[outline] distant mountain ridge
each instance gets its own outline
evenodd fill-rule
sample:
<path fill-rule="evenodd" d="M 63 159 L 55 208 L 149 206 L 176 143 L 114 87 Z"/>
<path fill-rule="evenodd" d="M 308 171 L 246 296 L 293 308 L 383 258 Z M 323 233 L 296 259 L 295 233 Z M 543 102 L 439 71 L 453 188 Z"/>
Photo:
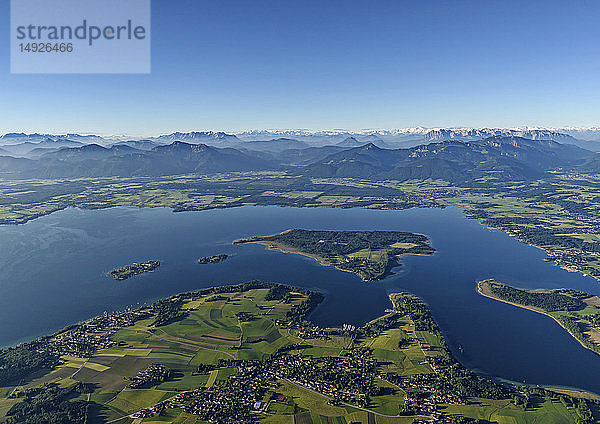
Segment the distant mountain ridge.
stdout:
<path fill-rule="evenodd" d="M 371 144 L 336 153 L 307 167 L 306 175 L 326 177 L 350 177 L 405 180 L 410 179 L 442 179 L 453 182 L 460 183 L 492 175 L 496 178 L 511 180 L 527 180 L 541 177 L 547 170 L 565 167 L 573 167 L 581 164 L 594 154 L 575 146 L 565 145 L 549 140 L 532 140 L 519 137 L 503 137 L 497 136 L 472 142 L 453 140 L 423 145 L 408 149 L 386 150 Z"/>
<path fill-rule="evenodd" d="M 85 135 L 70 133 L 61 135 L 36 133 L 32 134 L 20 133 L 10 133 L 0 136 L 0 147 L 7 144 L 36 143 L 49 139 L 75 141 L 84 144 L 98 144 L 106 147 L 114 144 L 144 140 L 159 144 L 169 144 L 175 141 L 181 141 L 193 144 L 205 144 L 217 147 L 236 147 L 243 142 L 254 141 L 267 141 L 277 139 L 291 139 L 306 143 L 313 147 L 339 144 L 352 137 L 361 143 L 373 142 L 381 148 L 407 148 L 422 144 L 453 139 L 468 141 L 495 136 L 517 136 L 536 140 L 549 139 L 565 144 L 573 144 L 592 151 L 600 151 L 600 128 L 595 127 L 585 128 L 572 127 L 558 128 L 434 128 L 414 127 L 397 129 L 335 130 L 304 130 L 300 129 L 262 130 L 253 130 L 236 132 L 210 131 L 175 132 L 157 136 L 140 138 L 119 136 L 115 137 L 105 137 L 91 134 Z"/>
<path fill-rule="evenodd" d="M 115 144 L 113 144 L 113 146 L 120 145 L 127 146 L 138 149 L 143 150 L 152 150 L 153 148 L 158 146 L 159 144 L 150 140 L 143 139 L 141 140 L 127 140 L 118 142 Z"/>
<path fill-rule="evenodd" d="M 195 131 L 191 132 L 177 132 L 148 139 L 162 144 L 166 144 L 179 141 L 191 144 L 202 144 L 219 143 L 217 144 L 230 147 L 232 145 L 240 143 L 240 141 L 237 136 L 220 131 L 215 132 L 213 131 Z"/>
<path fill-rule="evenodd" d="M 85 144 L 97 143 L 101 144 L 106 141 L 103 137 L 95 135 L 64 134 L 63 135 L 49 134 L 43 134 L 35 133 L 31 134 L 21 133 L 8 133 L 0 136 L 0 145 L 15 144 L 19 144 L 28 142 L 31 143 L 39 143 L 45 141 L 58 141 L 62 140 L 75 142 L 79 142 Z"/>
<path fill-rule="evenodd" d="M 493 137 L 520 137 L 535 140 L 551 140 L 561 142 L 574 140 L 574 137 L 557 131 L 544 129 L 476 129 L 465 128 L 461 129 L 436 129 L 428 131 L 424 136 L 426 141 L 440 141 L 452 139 L 472 140 Z"/>
<path fill-rule="evenodd" d="M 362 140 L 358 140 L 354 137 L 349 137 L 339 143 L 335 144 L 337 146 L 351 148 L 364 146 L 365 145 L 371 143 L 380 148 L 387 149 L 391 149 L 393 148 L 375 135 L 368 135 L 370 136 L 365 136 Z"/>
<path fill-rule="evenodd" d="M 28 141 L 17 144 L 9 144 L 2 146 L 3 149 L 11 153 L 19 156 L 26 155 L 36 149 L 42 149 L 51 150 L 65 148 L 72 148 L 84 146 L 85 144 L 78 141 L 71 141 L 73 140 L 58 138 L 60 139 L 45 138 L 45 139 L 35 142 Z"/>
<path fill-rule="evenodd" d="M 147 176 L 174 175 L 190 173 L 205 174 L 227 172 L 274 169 L 275 165 L 269 161 L 247 155 L 237 150 L 228 148 L 221 149 L 201 144 L 191 144 L 180 142 L 174 142 L 168 145 L 158 146 L 149 151 L 144 151 L 127 146 L 115 145 L 109 148 L 94 144 L 90 144 L 75 148 L 66 148 L 44 154 L 37 159 L 14 158 L 5 156 L 0 158 L 0 175 L 24 178 L 59 178 L 114 176 Z"/>
<path fill-rule="evenodd" d="M 535 134 L 527 130 L 528 137 L 499 135 L 469 140 L 484 131 L 437 132 L 435 137 L 464 137 L 411 145 L 399 148 L 397 143 L 384 140 L 373 132 L 360 134 L 360 138 L 346 137 L 335 144 L 314 145 L 304 140 L 282 137 L 265 140 L 244 141 L 234 135 L 221 132 L 205 132 L 173 133 L 152 139 L 132 140 L 118 140 L 109 144 L 85 143 L 79 140 L 97 140 L 96 136 L 73 136 L 77 141 L 61 136 L 44 138 L 41 134 L 9 134 L 4 140 L 36 140 L 0 146 L 0 172 L 3 176 L 19 178 L 61 178 L 107 176 L 149 176 L 193 173 L 206 174 L 224 172 L 268 170 L 285 170 L 309 177 L 352 177 L 370 179 L 393 179 L 397 180 L 437 178 L 460 184 L 481 179 L 516 180 L 529 180 L 542 177 L 550 170 L 568 169 L 584 172 L 598 172 L 598 156 L 589 150 L 578 147 L 578 143 L 593 143 L 576 140 L 569 136 L 540 131 Z M 540 138 L 543 134 L 559 138 L 562 142 Z M 192 141 L 168 140 L 181 138 Z M 211 144 L 199 142 L 207 139 Z M 410 131 L 411 136 L 416 135 L 416 131 Z M 333 134 L 338 138 L 342 132 Z"/>
<path fill-rule="evenodd" d="M 257 130 L 241 132 L 236 134 L 241 139 L 247 139 L 255 137 L 288 137 L 302 140 L 314 145 L 325 145 L 329 144 L 338 145 L 348 138 L 353 138 L 360 142 L 366 143 L 373 141 L 378 147 L 389 148 L 413 147 L 417 145 L 440 141 L 455 139 L 470 141 L 494 136 L 521 137 L 536 140 L 550 139 L 565 144 L 572 144 L 591 151 L 600 151 L 600 128 L 582 128 L 568 127 L 563 129 L 559 128 L 433 128 L 415 127 L 413 128 L 378 130 L 361 130 L 357 131 L 337 130 L 312 131 L 308 130 Z M 375 142 L 377 139 L 386 144 L 385 146 Z"/>
<path fill-rule="evenodd" d="M 571 144 L 587 150 L 600 152 L 600 129 L 583 131 L 578 132 L 572 129 L 568 130 L 542 129 L 536 128 L 514 129 L 474 129 L 464 128 L 462 129 L 438 129 L 427 132 L 424 137 L 427 142 L 432 142 L 453 139 L 457 139 L 469 141 L 495 136 L 508 137 L 520 137 L 535 140 L 552 140 L 564 144 Z M 585 135 L 585 139 L 576 138 L 574 135 Z"/>
<path fill-rule="evenodd" d="M 249 141 L 239 145 L 240 149 L 245 149 L 262 151 L 278 153 L 290 149 L 303 149 L 311 147 L 310 145 L 305 142 L 293 139 L 287 138 L 279 138 L 270 140 L 262 141 Z"/>
<path fill-rule="evenodd" d="M 584 172 L 593 173 L 600 173 L 600 154 L 597 154 L 587 160 L 582 166 L 581 168 Z"/>

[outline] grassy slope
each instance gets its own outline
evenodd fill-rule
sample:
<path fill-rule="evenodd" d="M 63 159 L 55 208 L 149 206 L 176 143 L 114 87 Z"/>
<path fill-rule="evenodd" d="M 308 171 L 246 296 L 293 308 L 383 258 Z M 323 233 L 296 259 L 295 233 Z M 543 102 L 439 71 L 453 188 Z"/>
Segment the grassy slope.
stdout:
<path fill-rule="evenodd" d="M 156 329 L 151 326 L 152 318 L 137 322 L 135 326 L 120 330 L 112 337 L 125 343 L 125 347 L 101 350 L 85 364 L 96 364 L 82 367 L 85 361 L 78 358 L 66 358 L 65 364 L 48 375 L 28 383 L 27 387 L 33 387 L 45 381 L 55 381 L 62 385 L 71 385 L 76 381 L 91 382 L 97 386 L 90 399 L 100 404 L 94 411 L 99 411 L 91 422 L 104 422 L 114 420 L 168 398 L 178 391 L 200 386 L 209 386 L 235 372 L 235 369 L 214 370 L 207 375 L 193 375 L 196 365 L 200 363 L 216 364 L 219 358 L 259 358 L 281 346 L 301 341 L 294 334 L 295 330 L 281 329 L 276 337 L 256 343 L 247 341 L 253 337 L 261 336 L 275 328 L 274 321 L 283 317 L 290 304 L 265 300 L 266 289 L 258 289 L 240 293 L 223 294 L 228 300 L 207 303 L 206 298 L 185 303 L 183 307 L 191 311 L 187 319 Z M 376 357 L 386 362 L 381 371 L 406 375 L 432 372 L 429 366 L 421 364 L 427 355 L 438 355 L 441 342 L 435 335 L 415 330 L 411 322 L 406 316 L 401 327 L 388 330 L 375 336 L 357 340 L 356 343 L 373 348 Z M 302 416 L 301 420 L 318 424 L 329 417 L 336 422 L 367 422 L 367 413 L 351 407 L 335 407 L 327 404 L 327 399 L 321 395 L 281 380 L 278 390 L 289 399 L 288 405 L 278 405 L 272 408 L 280 413 L 263 421 L 270 423 L 293 423 L 294 404 L 297 411 L 308 410 L 310 414 Z M 525 412 L 507 403 L 503 405 L 483 401 L 464 406 L 449 406 L 446 412 L 474 417 L 492 417 L 503 422 L 531 423 L 535 422 L 562 423 L 573 414 L 561 405 L 544 403 L 535 409 Z M 380 385 L 389 389 L 386 395 L 374 397 L 369 407 L 375 414 L 375 423 L 410 423 L 413 419 L 388 417 L 382 415 L 397 415 L 405 394 L 400 390 L 381 380 Z M 175 371 L 175 378 L 156 387 L 144 390 L 131 390 L 123 377 L 131 377 L 151 363 L 163 363 Z M 351 339 L 344 336 L 334 336 L 330 341 L 310 340 L 302 342 L 314 346 L 306 349 L 304 353 L 336 355 L 351 344 Z M 180 410 L 168 410 L 159 417 L 136 421 L 145 423 L 152 422 L 195 423 L 196 419 Z M 429 343 L 435 348 L 429 352 L 421 351 L 416 341 L 402 348 L 397 347 L 400 339 L 416 337 L 420 343 Z M 0 413 L 4 413 L 14 401 L 5 398 L 12 388 L 1 389 Z M 242 311 L 252 313 L 256 319 L 249 323 L 239 323 L 235 314 Z M 217 333 L 221 336 L 238 340 L 234 344 L 212 337 Z M 303 297 L 295 297 L 294 304 L 303 301 Z M 118 422 L 133 422 L 128 417 Z M 216 308 L 222 313 L 213 313 Z M 242 349 L 236 349 L 240 342 Z"/>

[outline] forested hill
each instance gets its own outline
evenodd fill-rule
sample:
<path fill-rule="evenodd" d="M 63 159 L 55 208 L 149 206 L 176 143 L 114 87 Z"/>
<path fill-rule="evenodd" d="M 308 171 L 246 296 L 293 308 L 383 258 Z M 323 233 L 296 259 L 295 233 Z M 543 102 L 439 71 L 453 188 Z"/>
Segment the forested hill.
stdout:
<path fill-rule="evenodd" d="M 235 149 L 229 148 L 222 149 L 200 144 L 193 145 L 181 142 L 173 142 L 172 144 L 154 147 L 151 151 L 144 151 L 127 146 L 118 145 L 107 148 L 93 144 L 75 148 L 64 149 L 47 153 L 36 159 L 0 157 L 0 175 L 9 178 L 63 178 L 117 176 L 151 176 L 189 174 L 207 174 L 223 172 L 266 170 L 274 169 L 273 162 L 243 153 Z"/>
<path fill-rule="evenodd" d="M 371 144 L 333 154 L 307 167 L 306 175 L 328 177 L 358 177 L 368 179 L 390 179 L 399 180 L 432 178 L 458 183 L 462 183 L 480 178 L 489 178 L 499 180 L 528 180 L 542 177 L 548 170 L 562 168 L 575 168 L 581 166 L 586 160 L 593 156 L 592 152 L 574 146 L 562 144 L 547 140 L 530 140 L 518 137 L 493 137 L 482 140 L 469 142 L 454 140 L 419 146 L 409 149 L 387 150 Z"/>
<path fill-rule="evenodd" d="M 335 231 L 292 229 L 276 235 L 263 237 L 257 237 L 250 240 L 262 240 L 275 242 L 313 254 L 326 257 L 333 255 L 346 255 L 364 249 L 378 250 L 383 249 L 395 244 L 404 246 L 404 249 L 397 247 L 405 253 L 424 254 L 430 254 L 435 251 L 429 244 L 427 237 L 423 235 L 406 232 L 390 231 Z"/>
<path fill-rule="evenodd" d="M 585 162 L 582 167 L 581 167 L 583 171 L 591 173 L 600 173 L 600 154 L 596 154 Z"/>
<path fill-rule="evenodd" d="M 232 147 L 222 148 L 176 141 L 162 146 L 152 142 L 116 144 L 110 147 L 93 144 L 56 148 L 35 148 L 21 158 L 0 151 L 0 176 L 7 178 L 63 178 L 117 176 L 156 176 L 190 174 L 210 174 L 227 172 L 276 170 L 309 177 L 349 177 L 375 180 L 390 179 L 403 181 L 411 179 L 439 179 L 458 184 L 469 184 L 475 181 L 525 181 L 544 177 L 549 170 L 569 169 L 593 172 L 599 167 L 593 152 L 574 146 L 547 140 L 530 140 L 525 138 L 497 136 L 475 141 L 452 140 L 432 143 L 404 149 L 385 149 L 371 143 L 356 147 L 332 146 L 316 147 L 291 139 L 284 139 L 239 143 Z"/>

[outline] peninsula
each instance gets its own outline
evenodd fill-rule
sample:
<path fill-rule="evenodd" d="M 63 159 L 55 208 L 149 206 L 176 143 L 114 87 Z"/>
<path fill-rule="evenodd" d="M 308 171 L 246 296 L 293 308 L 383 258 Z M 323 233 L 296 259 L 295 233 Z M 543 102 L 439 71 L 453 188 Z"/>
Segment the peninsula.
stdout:
<path fill-rule="evenodd" d="M 362 326 L 345 324 L 337 328 L 322 328 L 306 320 L 324 298 L 320 293 L 280 284 L 252 281 L 240 284 L 209 288 L 175 295 L 135 309 L 104 314 L 30 342 L 0 351 L 0 423 L 28 423 L 51 422 L 76 424 L 95 423 L 123 423 L 127 424 L 174 423 L 266 424 L 283 423 L 344 423 L 405 424 L 415 422 L 477 423 L 483 415 L 491 422 L 523 424 L 538 422 L 553 424 L 598 422 L 598 400 L 591 395 L 582 398 L 541 388 L 501 384 L 471 372 L 454 359 L 429 309 L 418 297 L 407 293 L 391 293 L 392 308 L 386 314 Z"/>
<path fill-rule="evenodd" d="M 257 236 L 235 241 L 234 244 L 255 243 L 266 245 L 273 249 L 277 249 L 285 252 L 299 254 L 311 257 L 319 261 L 323 266 L 332 266 L 340 270 L 354 273 L 366 281 L 376 281 L 384 278 L 391 273 L 392 268 L 399 265 L 397 259 L 405 254 L 420 255 L 432 255 L 436 250 L 431 247 L 426 236 L 407 232 L 389 231 L 334 231 L 291 229 L 278 234 L 269 236 Z"/>
<path fill-rule="evenodd" d="M 119 280 L 125 280 L 129 278 L 143 273 L 150 272 L 154 270 L 160 266 L 160 261 L 155 260 L 142 263 L 135 263 L 128 265 L 122 267 L 111 271 L 109 273 L 114 279 Z"/>
<path fill-rule="evenodd" d="M 591 294 L 571 289 L 564 289 L 546 290 L 542 289 L 532 290 L 521 290 L 490 279 L 478 282 L 478 292 L 486 297 L 546 315 L 555 320 L 585 347 L 600 355 L 600 298 Z"/>
<path fill-rule="evenodd" d="M 219 263 L 227 259 L 229 255 L 225 254 L 220 254 L 218 255 L 210 256 L 206 256 L 198 259 L 198 263 L 201 264 L 214 264 Z"/>

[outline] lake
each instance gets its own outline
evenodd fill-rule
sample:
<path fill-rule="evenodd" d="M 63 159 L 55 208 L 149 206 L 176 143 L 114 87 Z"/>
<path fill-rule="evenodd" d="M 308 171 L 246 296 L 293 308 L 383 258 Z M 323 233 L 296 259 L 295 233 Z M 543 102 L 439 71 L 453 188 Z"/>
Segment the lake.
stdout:
<path fill-rule="evenodd" d="M 173 213 L 167 209 L 114 208 L 101 210 L 66 209 L 18 226 L 0 226 L 0 345 L 5 346 L 32 339 L 99 314 L 145 303 L 180 292 L 255 279 L 289 284 L 320 290 L 327 298 L 311 316 L 313 322 L 325 326 L 346 323 L 360 325 L 382 314 L 390 305 L 387 294 L 397 291 L 408 291 L 420 296 L 431 308 L 455 356 L 466 366 L 489 375 L 520 382 L 580 388 L 600 393 L 600 357 L 584 348 L 555 322 L 544 316 L 485 298 L 477 294 L 475 281 L 491 277 L 521 288 L 548 288 L 569 287 L 600 295 L 598 280 L 568 272 L 543 261 L 546 255 L 539 249 L 525 245 L 502 232 L 482 226 L 478 221 L 466 219 L 461 209 L 415 209 L 399 211 L 317 208 L 244 207 L 195 212 Z M 355 275 L 321 266 L 311 258 L 270 250 L 260 245 L 231 245 L 234 240 L 255 235 L 273 234 L 291 228 L 338 230 L 387 230 L 415 232 L 427 235 L 438 252 L 429 257 L 405 256 L 393 275 L 377 283 L 364 283 Z M 116 282 L 106 273 L 122 265 L 153 259 L 162 260 L 158 271 Z M 225 262 L 212 265 L 197 265 L 197 258 L 220 253 L 231 255 Z"/>

